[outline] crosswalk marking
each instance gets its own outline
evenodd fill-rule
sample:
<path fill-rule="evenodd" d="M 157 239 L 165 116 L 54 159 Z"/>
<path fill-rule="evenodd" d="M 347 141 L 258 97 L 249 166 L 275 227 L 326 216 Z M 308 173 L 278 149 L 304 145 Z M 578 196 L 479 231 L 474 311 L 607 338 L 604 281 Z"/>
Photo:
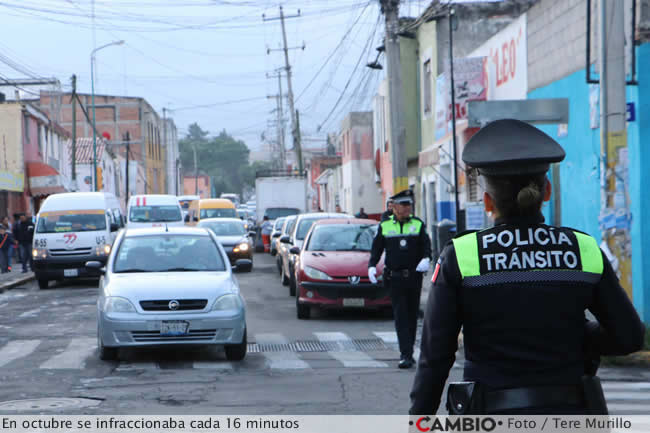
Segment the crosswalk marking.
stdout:
<path fill-rule="evenodd" d="M 293 352 L 269 352 L 264 354 L 267 360 L 269 368 L 274 369 L 306 369 L 310 368 L 309 364 L 300 358 L 298 354 Z M 261 333 L 255 335 L 256 344 L 287 344 L 288 340 L 281 334 L 275 333 Z"/>
<path fill-rule="evenodd" d="M 96 346 L 96 338 L 74 338 L 69 344 L 65 350 L 61 353 L 52 357 L 42 364 L 40 366 L 41 369 L 83 369 L 85 365 L 85 360 L 95 352 Z"/>
<path fill-rule="evenodd" d="M 373 332 L 374 335 L 381 339 L 384 343 L 389 344 L 398 344 L 398 341 L 396 332 L 392 331 L 393 332 Z"/>
<path fill-rule="evenodd" d="M 14 341 L 11 341 L 0 349 L 0 367 L 6 365 L 15 360 L 28 355 L 35 350 L 40 343 L 40 340 L 18 340 Z"/>
<path fill-rule="evenodd" d="M 647 401 L 650 406 L 650 394 L 646 393 L 632 392 L 615 392 L 604 390 L 605 397 L 609 400 L 643 400 Z"/>
<path fill-rule="evenodd" d="M 355 368 L 365 367 L 378 368 L 389 367 L 385 362 L 377 361 L 364 352 L 354 351 L 328 351 L 329 355 L 343 364 L 344 367 Z M 315 332 L 314 334 L 319 341 L 324 342 L 342 342 L 352 340 L 346 334 L 339 332 Z"/>
<path fill-rule="evenodd" d="M 120 362 L 119 367 L 116 368 L 117 371 L 123 371 L 146 370 L 155 370 L 159 369 L 158 363 L 154 362 L 133 362 L 135 363 L 127 362 Z"/>
<path fill-rule="evenodd" d="M 233 370 L 233 366 L 231 362 L 223 361 L 194 361 L 193 364 L 193 368 L 199 369 L 222 370 Z"/>
<path fill-rule="evenodd" d="M 616 390 L 625 390 L 623 389 L 639 390 L 646 389 L 650 391 L 650 382 L 615 382 L 603 381 L 602 384 L 603 389 L 606 391 L 609 389 Z"/>

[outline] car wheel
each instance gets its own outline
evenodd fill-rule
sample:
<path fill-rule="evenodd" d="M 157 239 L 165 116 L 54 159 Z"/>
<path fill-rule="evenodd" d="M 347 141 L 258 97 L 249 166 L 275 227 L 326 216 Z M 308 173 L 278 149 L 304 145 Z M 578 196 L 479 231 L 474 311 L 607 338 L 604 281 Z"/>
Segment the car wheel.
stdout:
<path fill-rule="evenodd" d="M 244 330 L 243 338 L 241 343 L 237 344 L 230 345 L 226 345 L 225 348 L 226 358 L 230 361 L 240 361 L 244 359 L 246 355 L 247 351 L 247 332 L 248 331 Z"/>
<path fill-rule="evenodd" d="M 118 348 L 114 347 L 108 347 L 104 346 L 100 336 L 99 335 L 99 329 L 98 331 L 97 341 L 99 356 L 99 358 L 104 361 L 112 361 L 118 359 Z"/>
<path fill-rule="evenodd" d="M 296 308 L 297 318 L 300 319 L 309 319 L 310 317 L 310 306 L 308 305 L 303 304 L 298 301 L 298 297 L 296 297 Z"/>
<path fill-rule="evenodd" d="M 281 274 L 282 272 L 281 256 L 279 254 L 277 257 L 276 264 L 278 272 L 279 273 Z"/>
<path fill-rule="evenodd" d="M 42 279 L 40 278 L 37 280 L 38 282 L 39 289 L 47 289 L 49 285 L 49 280 L 47 279 Z"/>
<path fill-rule="evenodd" d="M 295 279 L 293 275 L 290 276 L 289 286 L 289 290 L 290 296 L 296 296 L 296 283 Z"/>
<path fill-rule="evenodd" d="M 253 268 L 253 260 L 251 256 L 251 261 L 250 268 L 249 266 L 246 270 L 246 272 L 252 272 Z"/>

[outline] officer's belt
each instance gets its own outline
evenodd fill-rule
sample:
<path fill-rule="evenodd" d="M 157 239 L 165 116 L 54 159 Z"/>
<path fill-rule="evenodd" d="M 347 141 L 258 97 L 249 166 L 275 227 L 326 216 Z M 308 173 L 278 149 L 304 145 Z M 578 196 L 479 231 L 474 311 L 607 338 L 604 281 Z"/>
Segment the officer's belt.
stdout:
<path fill-rule="evenodd" d="M 577 385 L 561 386 L 525 387 L 490 391 L 486 391 L 484 397 L 484 409 L 486 413 L 496 413 L 509 410 L 539 407 L 558 407 L 573 406 L 584 407 L 584 395 L 581 387 Z"/>
<path fill-rule="evenodd" d="M 407 278 L 412 275 L 414 271 L 407 269 L 401 269 L 395 270 L 385 269 L 384 272 L 387 276 L 392 277 L 396 277 Z"/>

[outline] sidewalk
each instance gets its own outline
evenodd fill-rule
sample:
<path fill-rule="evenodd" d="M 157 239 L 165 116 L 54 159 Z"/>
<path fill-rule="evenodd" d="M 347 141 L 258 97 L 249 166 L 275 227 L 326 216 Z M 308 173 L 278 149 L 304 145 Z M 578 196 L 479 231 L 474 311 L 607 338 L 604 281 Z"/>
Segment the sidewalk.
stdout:
<path fill-rule="evenodd" d="M 12 266 L 12 271 L 8 273 L 4 274 L 0 274 L 0 293 L 1 293 L 15 286 L 25 283 L 34 279 L 34 272 L 21 273 L 22 265 L 19 263 L 14 263 Z"/>

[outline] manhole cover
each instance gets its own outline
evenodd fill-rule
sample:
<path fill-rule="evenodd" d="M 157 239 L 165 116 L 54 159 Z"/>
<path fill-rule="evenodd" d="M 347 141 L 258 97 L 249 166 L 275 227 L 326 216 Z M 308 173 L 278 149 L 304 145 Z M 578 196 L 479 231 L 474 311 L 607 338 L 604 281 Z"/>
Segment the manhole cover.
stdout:
<path fill-rule="evenodd" d="M 82 398 L 41 398 L 37 399 L 29 399 L 0 402 L 0 411 L 10 411 L 14 412 L 19 411 L 54 411 L 66 409 L 70 409 L 96 406 L 100 404 L 102 400 Z"/>

